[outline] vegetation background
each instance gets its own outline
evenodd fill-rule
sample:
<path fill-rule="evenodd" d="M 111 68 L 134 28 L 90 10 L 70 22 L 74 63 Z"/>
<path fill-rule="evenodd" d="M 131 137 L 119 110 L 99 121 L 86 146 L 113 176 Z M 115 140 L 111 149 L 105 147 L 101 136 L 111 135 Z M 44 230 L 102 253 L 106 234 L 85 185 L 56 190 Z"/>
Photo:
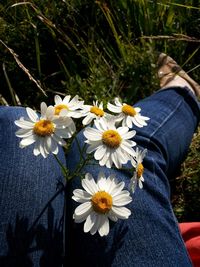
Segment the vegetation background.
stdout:
<path fill-rule="evenodd" d="M 11 0 L 1 0 L 0 7 L 0 105 L 19 105 L 28 106 L 38 109 L 41 101 L 52 103 L 54 95 L 77 94 L 84 99 L 86 103 L 90 103 L 94 100 L 103 100 L 104 103 L 118 95 L 127 103 L 133 104 L 138 100 L 147 96 L 158 89 L 159 83 L 156 73 L 156 61 L 160 52 L 165 52 L 175 59 L 196 81 L 200 82 L 200 5 L 199 0 L 148 0 L 102 0 L 98 1 L 90 0 L 44 0 L 40 1 L 34 0 L 27 1 Z M 175 213 L 179 221 L 200 221 L 200 131 L 197 129 L 187 158 L 177 173 L 176 179 L 171 179 L 172 187 L 172 202 Z"/>

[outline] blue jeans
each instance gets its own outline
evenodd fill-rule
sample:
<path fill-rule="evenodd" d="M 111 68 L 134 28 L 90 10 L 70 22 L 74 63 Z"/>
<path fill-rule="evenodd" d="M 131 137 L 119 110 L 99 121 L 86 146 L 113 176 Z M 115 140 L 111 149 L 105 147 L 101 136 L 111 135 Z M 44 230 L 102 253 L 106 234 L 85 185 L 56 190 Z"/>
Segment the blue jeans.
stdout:
<path fill-rule="evenodd" d="M 137 134 L 134 139 L 141 148 L 148 148 L 148 153 L 144 161 L 145 170 L 144 175 L 145 181 L 143 190 L 137 189 L 133 197 L 133 201 L 127 206 L 132 213 L 128 220 L 120 220 L 116 223 L 112 223 L 109 235 L 102 238 L 97 233 L 93 236 L 83 233 L 83 225 L 73 223 L 72 214 L 77 204 L 71 198 L 72 190 L 80 186 L 80 178 L 76 178 L 68 186 L 66 237 L 66 266 L 71 266 L 67 263 L 72 260 L 72 266 L 114 266 L 157 267 L 192 266 L 183 241 L 179 231 L 177 221 L 174 215 L 170 201 L 170 188 L 169 181 L 175 174 L 181 163 L 186 157 L 191 140 L 199 121 L 199 103 L 187 88 L 180 88 L 176 87 L 159 91 L 134 105 L 142 108 L 142 115 L 150 117 L 147 127 L 136 128 Z M 32 148 L 18 149 L 19 140 L 14 135 L 16 128 L 12 121 L 25 114 L 24 108 L 0 107 L 0 177 L 0 215 L 0 266 L 35 266 L 61 266 L 62 254 L 62 219 L 63 211 L 62 174 L 53 156 L 43 159 L 32 154 Z M 117 179 L 125 181 L 127 187 L 130 179 L 125 171 L 110 169 L 98 166 L 87 166 L 84 171 L 89 171 L 95 178 L 100 170 L 107 174 L 115 172 Z M 67 158 L 67 166 L 72 172 L 79 160 L 79 150 L 75 141 Z M 57 196 L 49 203 L 48 207 L 41 217 L 34 223 L 35 219 L 49 200 L 54 196 L 57 191 Z M 84 138 L 81 132 L 78 136 L 80 143 L 84 144 Z M 64 154 L 60 151 L 59 157 L 64 164 L 65 159 Z M 56 190 L 58 180 L 60 185 Z"/>
<path fill-rule="evenodd" d="M 0 267 L 8 267 L 51 266 L 53 267 L 62 266 L 63 230 L 63 207 L 64 199 L 62 187 L 63 179 L 62 173 L 53 155 L 45 159 L 41 157 L 35 157 L 33 154 L 33 147 L 30 146 L 24 149 L 19 149 L 19 138 L 15 137 L 15 131 L 19 128 L 14 125 L 14 120 L 26 115 L 25 109 L 20 107 L 0 107 Z M 64 153 L 61 148 L 59 155 L 60 160 L 65 164 L 65 158 Z M 39 215 L 46 206 L 45 212 Z"/>

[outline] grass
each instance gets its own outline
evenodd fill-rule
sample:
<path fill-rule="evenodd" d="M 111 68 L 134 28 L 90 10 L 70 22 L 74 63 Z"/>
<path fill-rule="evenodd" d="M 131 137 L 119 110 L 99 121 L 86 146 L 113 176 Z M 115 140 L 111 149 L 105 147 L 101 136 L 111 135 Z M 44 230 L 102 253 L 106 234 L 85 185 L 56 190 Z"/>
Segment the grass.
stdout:
<path fill-rule="evenodd" d="M 156 62 L 159 52 L 164 52 L 172 56 L 192 77 L 198 81 L 200 74 L 199 61 L 200 37 L 200 8 L 197 0 L 184 1 L 180 0 L 170 0 L 152 1 L 144 0 L 94 1 L 90 0 L 36 1 L 14 1 L 2 0 L 0 4 L 0 55 L 1 61 L 0 78 L 1 82 L 0 95 L 0 104 L 32 106 L 38 110 L 40 101 L 52 102 L 55 93 L 62 95 L 67 94 L 73 95 L 78 94 L 89 104 L 94 100 L 101 100 L 105 103 L 115 96 L 119 96 L 128 103 L 133 103 L 149 95 L 158 88 L 158 80 L 156 74 Z M 198 131 L 192 143 L 189 154 L 181 169 L 181 174 L 176 178 L 173 192 L 172 201 L 176 215 L 181 220 L 199 220 L 199 177 L 198 150 L 200 137 Z"/>
<path fill-rule="evenodd" d="M 200 129 L 199 127 L 194 135 L 192 143 L 187 157 L 183 164 L 182 163 L 180 174 L 178 175 L 173 183 L 174 190 L 172 196 L 172 202 L 176 216 L 179 221 L 199 221 L 200 219 L 198 209 L 199 211 L 200 203 L 200 167 L 199 169 L 200 163 Z"/>

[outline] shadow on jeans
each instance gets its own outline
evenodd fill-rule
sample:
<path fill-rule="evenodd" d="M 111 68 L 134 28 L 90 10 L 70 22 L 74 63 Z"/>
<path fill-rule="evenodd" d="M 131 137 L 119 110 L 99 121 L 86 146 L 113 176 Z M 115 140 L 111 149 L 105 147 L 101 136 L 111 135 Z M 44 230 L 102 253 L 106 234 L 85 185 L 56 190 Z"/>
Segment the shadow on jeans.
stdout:
<path fill-rule="evenodd" d="M 6 233 L 8 249 L 7 255 L 0 257 L 0 267 L 5 267 L 58 267 L 62 266 L 63 258 L 62 251 L 63 253 L 63 224 L 62 220 L 59 222 L 54 222 L 54 210 L 50 204 L 47 209 L 47 228 L 41 224 L 38 224 L 33 228 L 29 226 L 29 222 L 27 218 L 16 216 L 15 225 L 9 224 Z"/>

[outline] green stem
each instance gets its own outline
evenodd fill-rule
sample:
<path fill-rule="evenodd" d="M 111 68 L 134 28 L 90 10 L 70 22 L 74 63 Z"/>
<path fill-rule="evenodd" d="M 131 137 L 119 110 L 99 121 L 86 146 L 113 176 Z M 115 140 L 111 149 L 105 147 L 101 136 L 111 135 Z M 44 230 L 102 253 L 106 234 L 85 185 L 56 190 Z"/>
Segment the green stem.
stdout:
<path fill-rule="evenodd" d="M 72 177 L 71 175 L 69 179 L 71 179 L 77 176 L 80 176 L 80 173 L 83 168 L 91 158 L 90 157 L 89 155 L 88 157 L 87 157 L 80 162 L 77 167 L 73 173 Z"/>
<path fill-rule="evenodd" d="M 57 155 L 53 154 L 56 160 L 61 168 L 62 172 L 66 179 L 66 180 L 70 179 L 68 177 L 69 173 L 68 169 L 64 166 L 58 158 Z"/>
<path fill-rule="evenodd" d="M 78 148 L 80 154 L 82 159 L 84 160 L 83 153 L 85 149 L 86 144 L 85 143 L 81 149 L 81 147 L 78 140 L 76 136 L 75 135 L 75 140 L 77 144 Z"/>

